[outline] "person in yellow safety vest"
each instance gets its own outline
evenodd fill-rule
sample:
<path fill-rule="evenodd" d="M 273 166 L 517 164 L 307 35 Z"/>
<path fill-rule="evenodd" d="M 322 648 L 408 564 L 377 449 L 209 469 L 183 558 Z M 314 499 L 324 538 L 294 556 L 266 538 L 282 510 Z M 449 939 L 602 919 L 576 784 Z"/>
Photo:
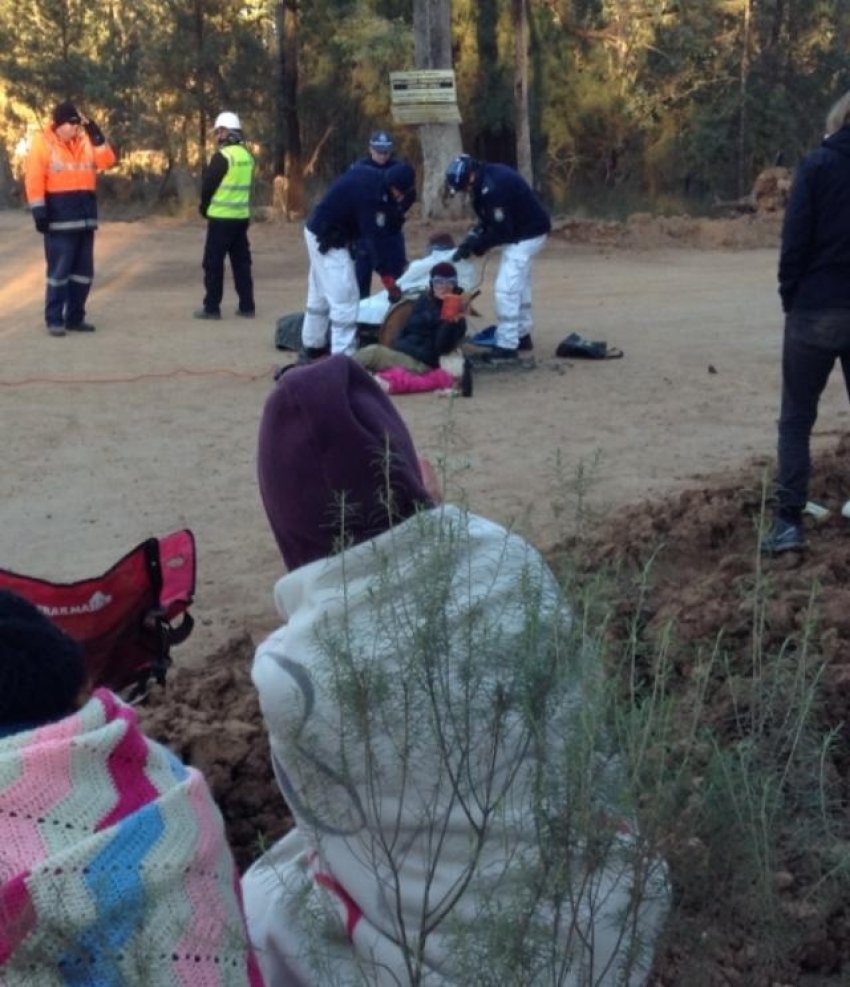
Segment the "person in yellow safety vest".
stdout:
<path fill-rule="evenodd" d="M 117 156 L 97 124 L 80 113 L 72 103 L 66 101 L 57 105 L 53 111 L 51 124 L 34 136 L 25 163 L 25 185 L 27 201 L 38 233 L 44 235 L 46 267 L 45 320 L 48 332 L 52 336 L 65 336 L 67 331 L 92 332 L 95 327 L 85 319 L 85 309 L 94 274 L 94 232 L 97 227 L 96 174 L 116 164 Z"/>
<path fill-rule="evenodd" d="M 214 128 L 218 149 L 212 156 L 203 176 L 199 209 L 201 215 L 208 220 L 203 260 L 205 294 L 202 307 L 194 312 L 195 319 L 221 319 L 221 301 L 223 296 L 225 259 L 229 256 L 238 300 L 236 315 L 252 319 L 255 314 L 251 254 L 247 231 L 250 223 L 252 182 L 255 162 L 245 145 L 240 120 L 234 112 L 222 112 L 216 118 Z"/>

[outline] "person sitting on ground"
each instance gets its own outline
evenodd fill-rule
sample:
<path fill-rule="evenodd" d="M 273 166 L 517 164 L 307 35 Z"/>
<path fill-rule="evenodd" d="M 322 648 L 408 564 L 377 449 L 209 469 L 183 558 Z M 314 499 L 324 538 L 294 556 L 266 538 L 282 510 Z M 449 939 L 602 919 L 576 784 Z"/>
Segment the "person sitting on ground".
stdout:
<path fill-rule="evenodd" d="M 252 671 L 269 737 L 275 774 L 297 826 L 250 867 L 242 881 L 249 931 L 268 983 L 318 987 L 328 984 L 444 984 L 494 983 L 635 984 L 644 981 L 669 898 L 663 866 L 640 841 L 622 796 L 622 771 L 593 709 L 601 710 L 601 675 L 548 565 L 523 538 L 461 508 L 441 503 L 433 476 L 428 484 L 409 433 L 390 400 L 353 359 L 334 356 L 284 373 L 266 402 L 259 431 L 258 472 L 262 502 L 288 572 L 275 586 L 275 602 L 285 624 L 258 647 Z"/>
<path fill-rule="evenodd" d="M 455 247 L 455 240 L 449 232 L 439 232 L 431 235 L 427 242 L 426 253 L 421 257 L 413 259 L 397 281 L 397 287 L 402 293 L 402 297 L 412 297 L 428 290 L 431 270 L 434 265 L 441 262 L 451 262 Z M 357 318 L 358 325 L 371 326 L 381 326 L 393 305 L 385 288 L 365 298 L 359 302 Z M 464 293 L 471 293 L 476 287 L 480 279 L 477 264 L 468 259 L 463 259 L 454 264 L 457 273 L 458 285 Z"/>
<path fill-rule="evenodd" d="M 444 261 L 431 267 L 428 291 L 417 299 L 408 319 L 399 331 L 391 346 L 376 344 L 366 346 L 357 351 L 353 358 L 368 370 L 375 372 L 400 366 L 415 373 L 425 373 L 439 366 L 441 357 L 455 350 L 466 333 L 466 321 L 463 315 L 463 298 L 458 283 L 456 267 Z"/>
<path fill-rule="evenodd" d="M 9 987 L 56 983 L 144 985 L 183 982 L 261 987 L 263 980 L 247 939 L 233 858 L 225 839 L 222 819 L 202 775 L 141 733 L 134 710 L 107 689 L 89 690 L 82 648 L 28 601 L 8 591 L 0 591 L 0 810 L 4 835 L 0 844 L 0 982 Z"/>

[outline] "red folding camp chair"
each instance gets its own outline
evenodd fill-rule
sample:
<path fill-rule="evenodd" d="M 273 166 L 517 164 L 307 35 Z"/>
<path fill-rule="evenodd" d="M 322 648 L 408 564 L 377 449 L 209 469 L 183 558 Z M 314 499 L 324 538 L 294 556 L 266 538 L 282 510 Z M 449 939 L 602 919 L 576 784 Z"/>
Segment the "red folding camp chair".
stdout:
<path fill-rule="evenodd" d="M 187 640 L 194 624 L 188 609 L 194 598 L 196 566 L 195 543 L 191 530 L 184 529 L 161 538 L 152 537 L 138 545 L 101 576 L 70 583 L 57 583 L 0 569 L 0 588 L 11 590 L 36 605 L 55 623 L 82 644 L 93 685 L 120 691 L 129 688 L 133 698 L 145 692 L 150 678 L 163 685 L 170 660 L 170 648 Z M 175 627 L 172 622 L 182 615 L 182 621 Z"/>

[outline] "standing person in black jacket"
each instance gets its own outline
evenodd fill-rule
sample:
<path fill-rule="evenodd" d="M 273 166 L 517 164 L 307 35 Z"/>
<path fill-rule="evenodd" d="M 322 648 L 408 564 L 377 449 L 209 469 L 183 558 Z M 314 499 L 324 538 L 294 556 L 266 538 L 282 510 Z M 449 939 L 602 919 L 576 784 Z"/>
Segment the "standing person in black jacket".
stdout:
<path fill-rule="evenodd" d="M 237 315 L 246 318 L 254 318 L 255 306 L 251 255 L 248 230 L 250 224 L 254 158 L 245 146 L 240 120 L 234 112 L 221 112 L 216 119 L 213 130 L 219 148 L 212 156 L 203 176 L 199 209 L 201 215 L 208 220 L 203 260 L 205 295 L 202 308 L 194 312 L 194 318 L 218 320 L 221 316 L 220 307 L 223 294 L 225 260 L 229 255 L 238 301 Z"/>
<path fill-rule="evenodd" d="M 473 254 L 479 257 L 495 246 L 503 246 L 499 268 L 494 286 L 496 319 L 495 344 L 490 352 L 493 358 L 516 358 L 518 350 L 532 350 L 532 259 L 543 247 L 551 228 L 550 217 L 531 188 L 515 170 L 505 165 L 484 163 L 465 154 L 453 159 L 447 168 L 446 183 L 450 193 L 469 192 L 479 222 L 460 244 L 452 259 L 456 262 Z"/>
<path fill-rule="evenodd" d="M 817 416 L 819 400 L 836 360 L 840 359 L 846 383 L 850 394 L 850 91 L 837 101 L 827 115 L 826 134 L 819 148 L 807 155 L 797 168 L 784 220 L 779 266 L 779 291 L 785 316 L 782 368 L 782 394 L 778 433 L 778 465 L 775 518 L 772 529 L 762 542 L 762 551 L 770 555 L 805 547 L 802 514 L 807 501 L 811 468 L 810 437 Z"/>
<path fill-rule="evenodd" d="M 352 166 L 333 182 L 307 218 L 304 234 L 309 258 L 308 289 L 302 333 L 302 345 L 307 359 L 316 359 L 330 352 L 352 354 L 357 348 L 357 315 L 359 296 L 352 253 L 355 242 L 365 237 L 375 243 L 376 267 L 391 302 L 399 301 L 402 293 L 391 270 L 392 233 L 397 229 L 398 216 L 406 203 L 415 200 L 415 172 L 407 162 L 397 162 L 384 170 Z"/>
<path fill-rule="evenodd" d="M 425 373 L 440 365 L 440 357 L 455 350 L 466 333 L 466 322 L 463 316 L 463 301 L 458 284 L 457 270 L 448 261 L 434 265 L 430 272 L 429 289 L 417 299 L 407 321 L 400 330 L 391 347 L 375 344 L 364 347 L 353 356 L 362 366 L 373 372 L 394 367 L 402 367 L 415 373 Z"/>
<path fill-rule="evenodd" d="M 396 279 L 403 274 L 407 266 L 405 240 L 402 227 L 407 209 L 412 205 L 413 199 L 408 198 L 390 219 L 392 226 L 387 232 L 382 248 L 388 272 Z M 385 171 L 398 163 L 393 154 L 394 144 L 392 137 L 388 132 L 380 130 L 371 134 L 368 145 L 368 155 L 356 161 L 351 167 Z M 377 252 L 373 237 L 361 237 L 355 245 L 355 270 L 361 299 L 367 298 L 371 292 L 372 273 L 376 268 Z"/>

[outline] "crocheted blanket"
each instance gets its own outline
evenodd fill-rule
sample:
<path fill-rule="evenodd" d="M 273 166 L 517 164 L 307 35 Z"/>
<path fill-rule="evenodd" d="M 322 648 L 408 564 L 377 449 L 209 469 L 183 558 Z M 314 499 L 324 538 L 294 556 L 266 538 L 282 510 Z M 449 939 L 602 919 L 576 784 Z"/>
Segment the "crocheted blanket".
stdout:
<path fill-rule="evenodd" d="M 97 984 L 101 987 L 136 984 L 177 985 L 262 985 L 262 978 L 247 942 L 235 867 L 224 836 L 222 819 L 202 775 L 144 736 L 132 709 L 107 690 L 98 690 L 79 712 L 54 723 L 0 739 L 0 980 L 5 985 Z"/>

